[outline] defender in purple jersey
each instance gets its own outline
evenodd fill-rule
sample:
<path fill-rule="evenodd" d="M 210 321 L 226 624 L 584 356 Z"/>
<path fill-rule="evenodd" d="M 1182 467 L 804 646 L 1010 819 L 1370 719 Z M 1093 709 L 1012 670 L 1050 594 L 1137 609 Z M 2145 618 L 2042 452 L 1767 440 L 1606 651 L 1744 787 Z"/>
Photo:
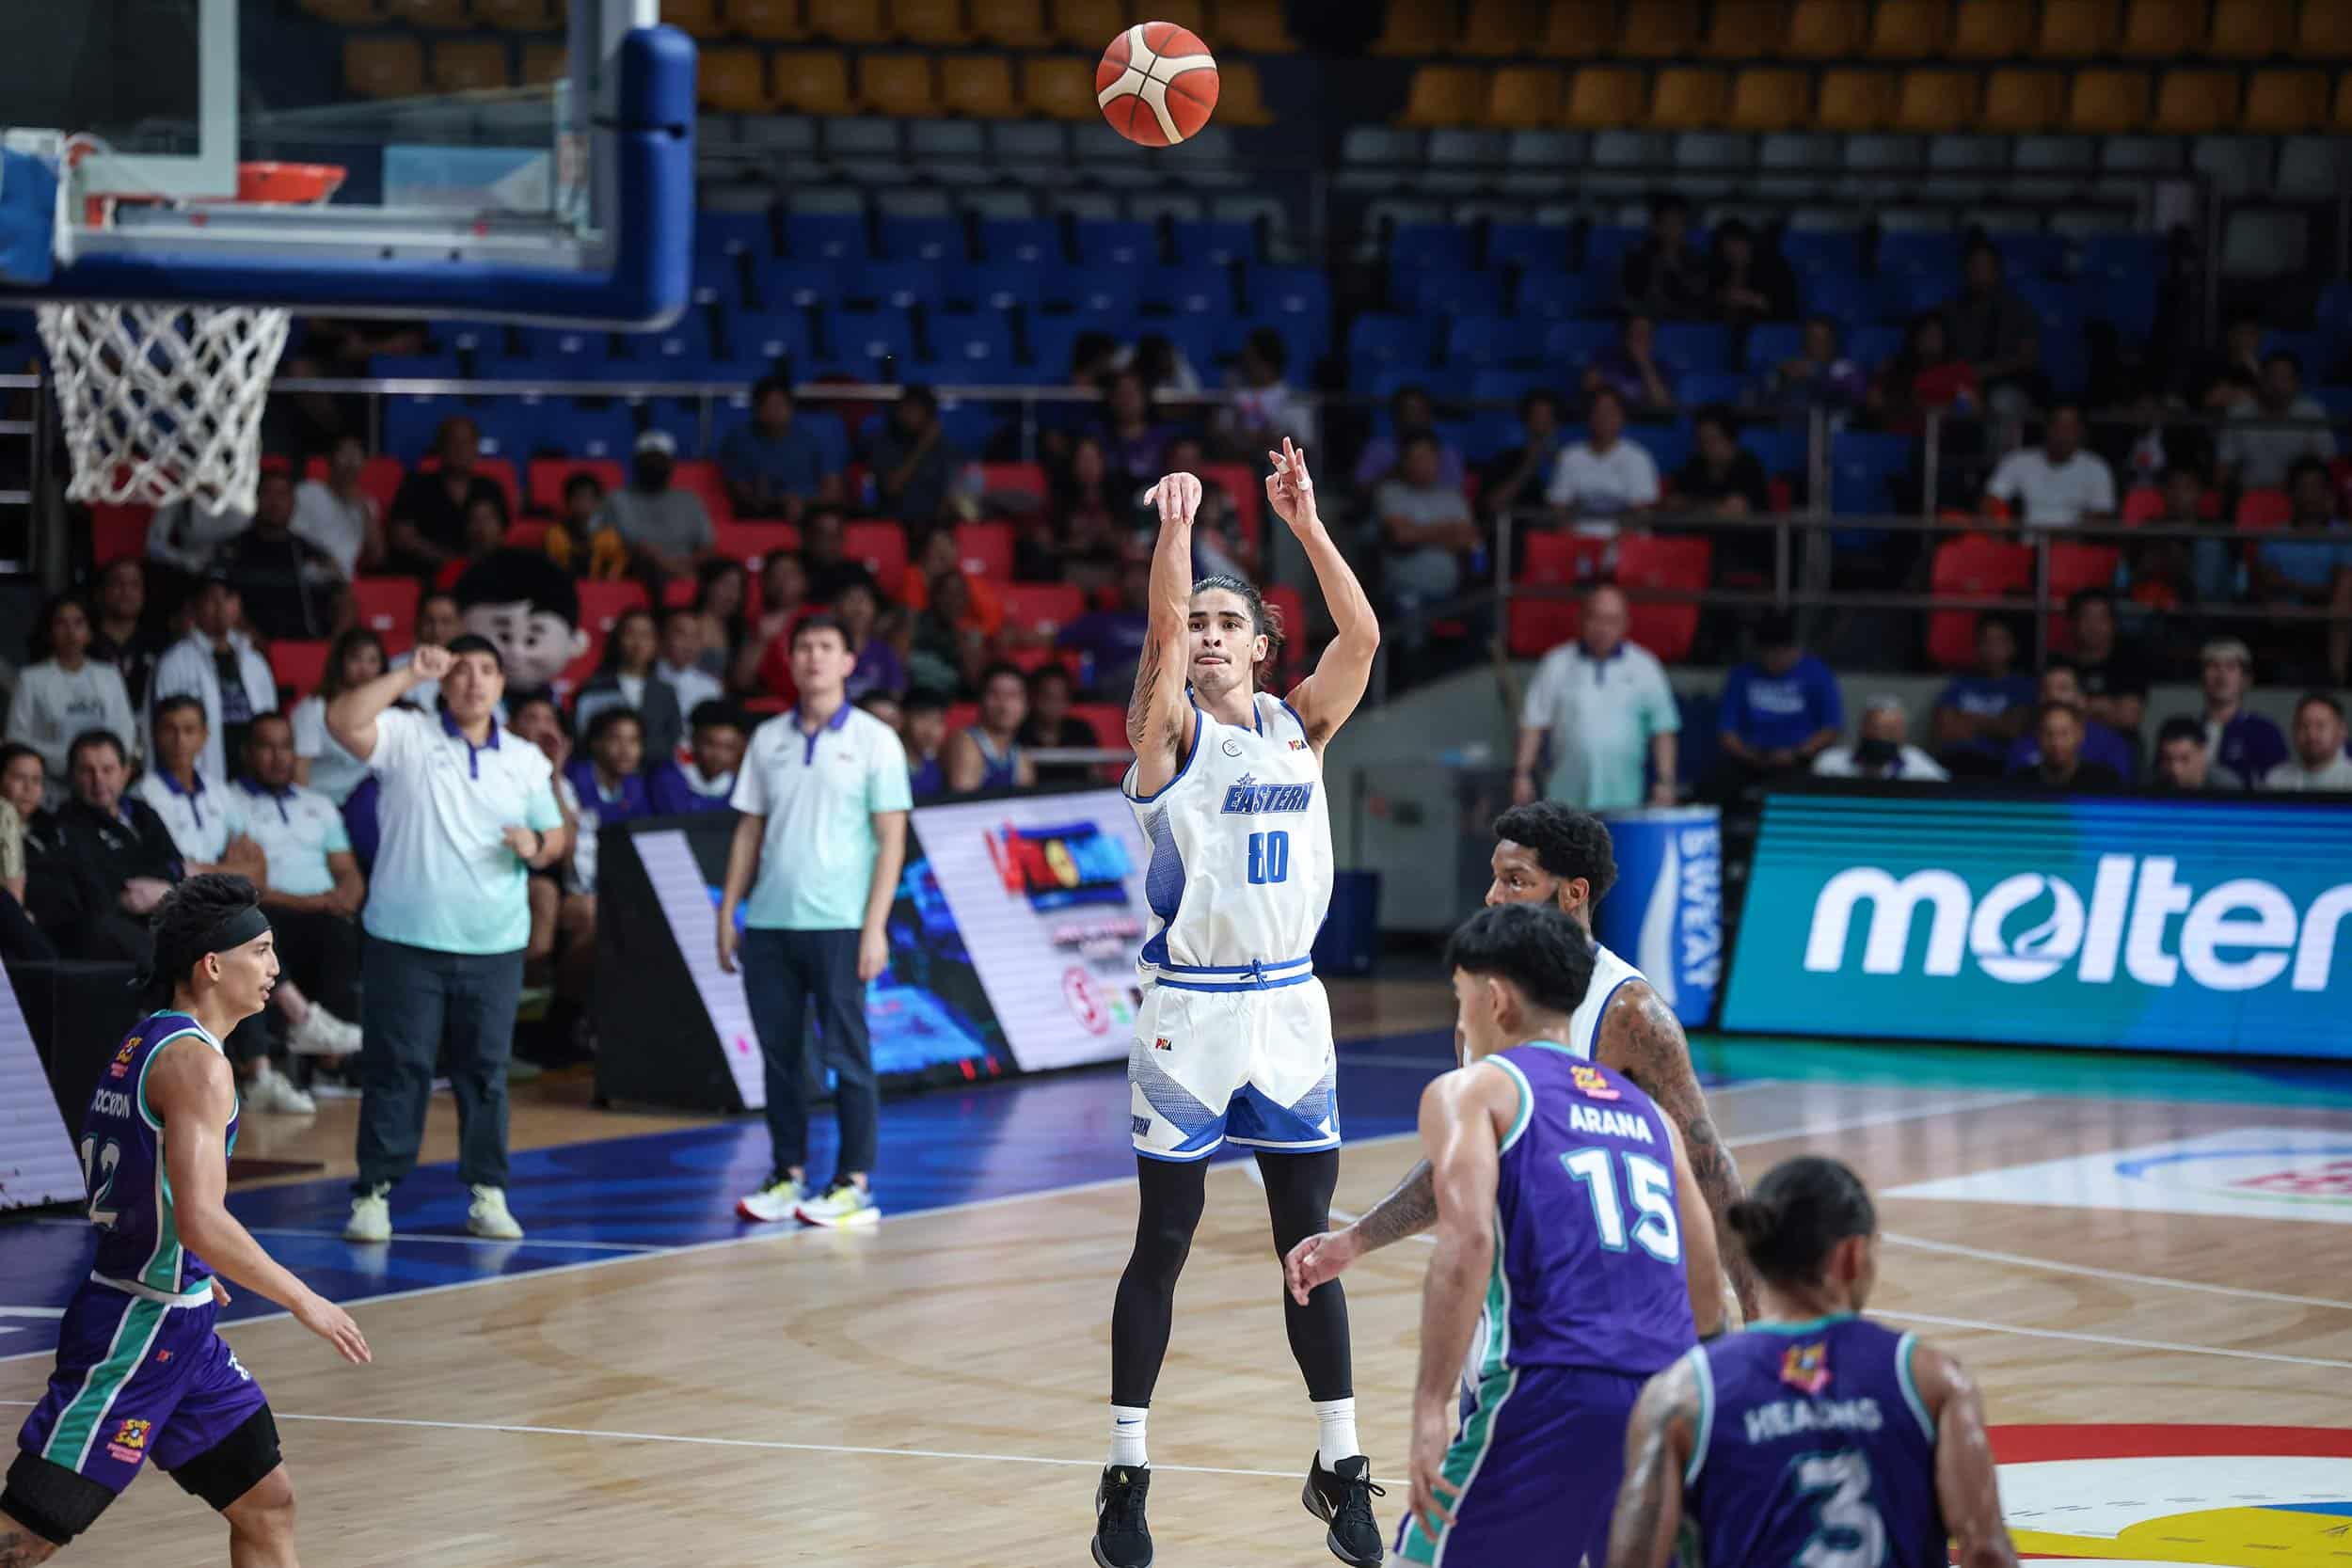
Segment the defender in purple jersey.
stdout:
<path fill-rule="evenodd" d="M 230 1526 L 230 1560 L 240 1568 L 294 1568 L 294 1497 L 267 1401 L 214 1326 L 228 1295 L 215 1270 L 282 1306 L 355 1364 L 371 1358 L 358 1325 L 275 1262 L 224 1207 L 228 1156 L 239 1126 L 235 1079 L 220 1043 L 240 1021 L 262 1010 L 279 971 L 271 932 L 252 885 L 240 876 L 206 875 L 188 879 L 166 896 L 154 913 L 153 1000 L 167 1004 L 134 1025 L 103 1072 L 80 1140 L 91 1223 L 99 1234 L 91 1274 L 67 1307 L 49 1388 L 25 1422 L 0 1497 L 0 1564 L 22 1568 L 46 1560 L 93 1523 L 148 1459 L 220 1512 Z"/>
<path fill-rule="evenodd" d="M 1559 1043 L 1589 987 L 1596 958 L 1592 940 L 1567 914 L 1536 905 L 1503 905 L 1476 913 L 1449 942 L 1462 1068 L 1433 1082 L 1422 1098 L 1421 1132 L 1434 1175 L 1438 1241 L 1424 1292 L 1411 1454 L 1412 1507 L 1397 1543 L 1404 1560 L 1434 1564 L 1576 1564 L 1605 1547 L 1623 1429 L 1645 1381 L 1721 1326 L 1724 1297 L 1712 1224 L 1674 1123 L 1623 1073 L 1583 1060 Z"/>
<path fill-rule="evenodd" d="M 2012 1568 L 2018 1560 L 2002 1518 L 1995 1470 L 1976 1390 L 1955 1360 L 1916 1339 L 1858 1316 L 1877 1278 L 1875 1208 L 1857 1175 L 1837 1161 L 1806 1155 L 1773 1167 L 1729 1216 L 1762 1281 L 1764 1316 L 1750 1329 L 1696 1348 L 1649 1383 L 1626 1434 L 1625 1481 L 1617 1502 L 1605 1568 L 1665 1568 L 1679 1549 L 1681 1568 Z"/>

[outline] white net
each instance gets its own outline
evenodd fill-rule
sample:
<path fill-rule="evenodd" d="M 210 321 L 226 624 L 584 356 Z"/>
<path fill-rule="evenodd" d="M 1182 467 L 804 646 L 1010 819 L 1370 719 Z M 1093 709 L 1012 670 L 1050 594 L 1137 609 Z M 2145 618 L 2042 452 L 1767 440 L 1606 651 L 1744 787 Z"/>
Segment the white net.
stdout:
<path fill-rule="evenodd" d="M 183 304 L 40 304 L 36 314 L 54 376 L 73 475 L 66 492 L 73 501 L 164 505 L 185 499 L 211 512 L 254 510 L 261 458 L 260 426 L 271 377 L 286 344 L 291 315 L 280 308 L 196 308 Z"/>

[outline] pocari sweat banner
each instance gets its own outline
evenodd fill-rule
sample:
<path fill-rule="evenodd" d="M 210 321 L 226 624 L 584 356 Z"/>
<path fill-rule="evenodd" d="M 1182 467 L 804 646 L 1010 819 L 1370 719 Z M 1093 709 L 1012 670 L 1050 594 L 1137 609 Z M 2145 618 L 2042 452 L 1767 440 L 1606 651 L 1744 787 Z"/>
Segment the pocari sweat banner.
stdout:
<path fill-rule="evenodd" d="M 1724 1016 L 1724 1027 L 1771 1032 L 2283 1054 L 2352 1059 L 2352 967 L 2341 966 L 2352 907 L 2352 806 L 2246 798 L 2034 800 L 1777 794 L 1769 799 L 1747 893 Z"/>
<path fill-rule="evenodd" d="M 1722 957 L 1721 843 L 1719 812 L 1712 806 L 1632 810 L 1605 815 L 1618 872 L 1617 882 L 1595 909 L 1596 938 L 1639 970 L 1687 1028 L 1706 1025 L 1714 1008 Z"/>

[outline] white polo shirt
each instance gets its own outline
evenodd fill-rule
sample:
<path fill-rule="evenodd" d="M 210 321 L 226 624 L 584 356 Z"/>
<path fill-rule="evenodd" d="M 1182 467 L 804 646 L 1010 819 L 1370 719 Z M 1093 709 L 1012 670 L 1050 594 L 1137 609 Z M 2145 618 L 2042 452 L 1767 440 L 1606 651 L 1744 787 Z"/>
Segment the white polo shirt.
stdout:
<path fill-rule="evenodd" d="M 231 836 L 247 831 L 242 793 L 208 779 L 200 768 L 196 771 L 193 790 L 183 791 L 177 780 L 158 767 L 144 774 L 135 790 L 163 819 L 183 861 L 218 863 Z"/>
<path fill-rule="evenodd" d="M 246 832 L 260 845 L 267 858 L 267 879 L 272 890 L 298 896 L 312 896 L 332 892 L 335 878 L 326 859 L 332 853 L 351 851 L 351 844 L 340 809 L 327 795 L 295 784 L 275 791 L 249 780 L 239 782 L 230 791 L 241 802 Z"/>
<path fill-rule="evenodd" d="M 1554 764 L 1546 793 L 1549 799 L 1594 812 L 1642 806 L 1649 740 L 1654 735 L 1679 733 L 1679 713 L 1662 666 L 1651 653 L 1625 641 L 1604 657 L 1594 658 L 1581 641 L 1573 641 L 1547 654 L 1538 666 L 1522 704 L 1521 727 L 1549 730 Z"/>
<path fill-rule="evenodd" d="M 1630 509 L 1656 504 L 1661 499 L 1661 480 L 1652 455 L 1632 441 L 1620 436 L 1604 455 L 1584 441 L 1573 443 L 1559 453 L 1547 487 L 1546 499 L 1550 504 L 1570 507 L 1577 515 L 1578 533 L 1606 537 L 1615 533 L 1617 516 Z"/>
<path fill-rule="evenodd" d="M 873 814 L 912 809 L 907 757 L 898 736 L 882 721 L 846 702 L 813 736 L 803 731 L 797 709 L 759 725 L 749 742 L 730 801 L 737 810 L 765 818 L 759 872 L 744 906 L 745 924 L 754 928 L 790 930 L 843 930 L 862 927 L 878 846 L 872 824 Z"/>
<path fill-rule="evenodd" d="M 393 707 L 377 717 L 374 752 L 363 759 L 380 779 L 379 844 L 363 925 L 377 939 L 448 953 L 477 955 L 520 953 L 529 939 L 528 867 L 504 841 L 505 829 L 519 825 L 548 833 L 564 823 L 551 784 L 552 767 L 537 747 L 515 737 L 494 723 L 484 745 L 473 747 L 446 714 L 430 716 Z"/>
<path fill-rule="evenodd" d="M 2104 458 L 2079 449 L 2066 462 L 2053 465 L 2042 448 L 2022 448 L 2004 456 L 1987 484 L 1988 492 L 2020 511 L 2026 526 L 2073 527 L 2087 514 L 2113 515 L 2117 506 L 2113 475 Z"/>

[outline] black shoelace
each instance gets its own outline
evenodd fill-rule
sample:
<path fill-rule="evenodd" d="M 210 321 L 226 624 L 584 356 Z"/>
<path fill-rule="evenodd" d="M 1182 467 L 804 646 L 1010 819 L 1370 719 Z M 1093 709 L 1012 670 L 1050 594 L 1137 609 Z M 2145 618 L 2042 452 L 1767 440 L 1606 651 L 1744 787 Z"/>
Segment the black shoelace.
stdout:
<path fill-rule="evenodd" d="M 1386 1490 L 1373 1481 L 1368 1472 L 1364 1475 L 1354 1479 L 1341 1478 L 1346 1493 L 1338 1509 L 1336 1521 L 1359 1526 L 1369 1531 L 1376 1531 L 1377 1528 L 1372 1514 L 1371 1497 L 1386 1497 Z"/>
<path fill-rule="evenodd" d="M 1138 1518 L 1143 1507 L 1143 1488 L 1131 1480 L 1124 1484 L 1111 1484 L 1107 1486 L 1104 1517 L 1104 1529 L 1113 1534 L 1128 1533 L 1140 1528 Z"/>

